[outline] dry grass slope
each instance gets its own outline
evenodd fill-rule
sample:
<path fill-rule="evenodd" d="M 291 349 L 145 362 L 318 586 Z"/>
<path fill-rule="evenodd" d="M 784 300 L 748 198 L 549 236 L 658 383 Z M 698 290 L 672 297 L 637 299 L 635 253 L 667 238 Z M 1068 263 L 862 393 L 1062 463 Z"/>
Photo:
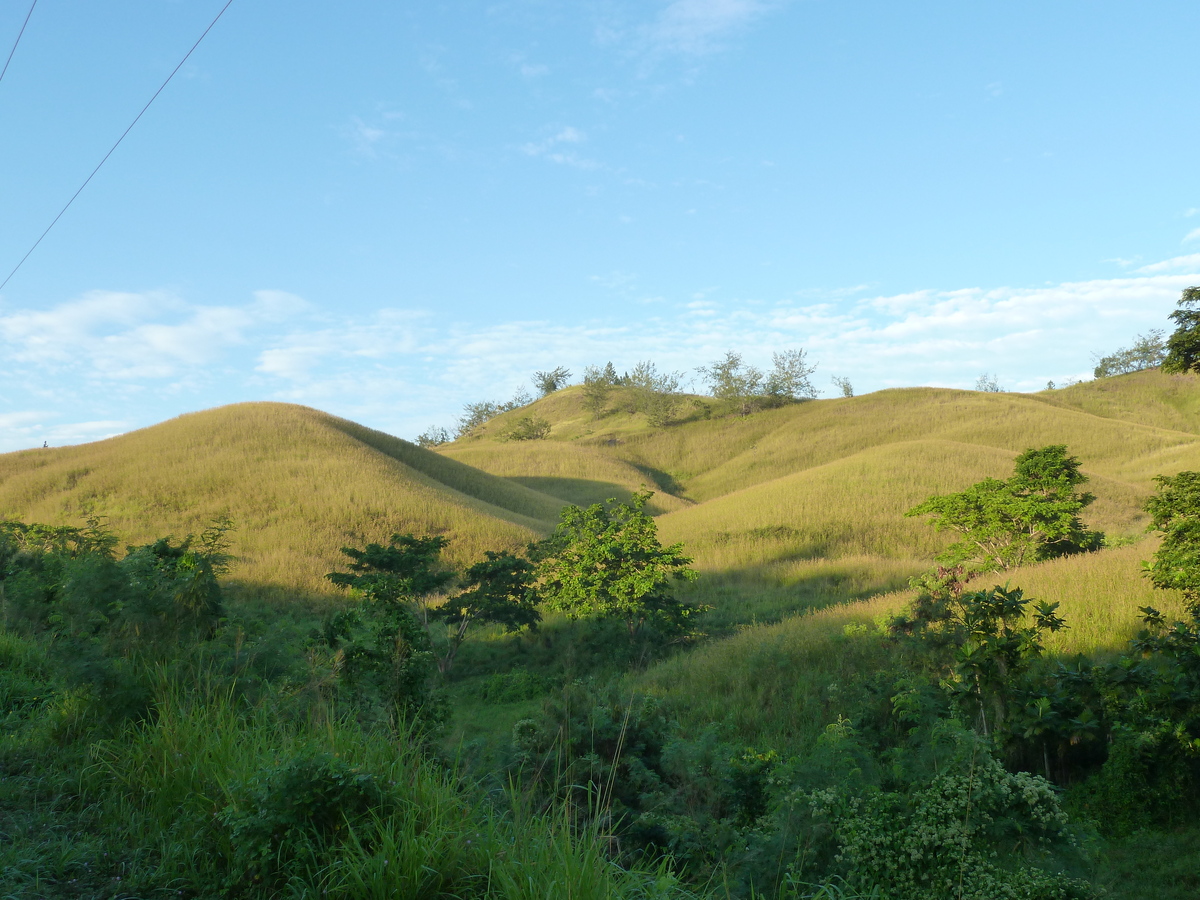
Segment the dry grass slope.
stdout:
<path fill-rule="evenodd" d="M 335 417 L 299 406 L 255 402 L 205 411 L 105 441 L 60 449 L 24 451 L 0 456 L 0 517 L 76 525 L 88 514 L 106 515 L 112 528 L 129 542 L 199 531 L 217 515 L 228 514 L 237 525 L 234 550 L 241 559 L 236 578 L 306 593 L 325 591 L 324 573 L 339 563 L 341 545 L 385 538 L 395 531 L 445 534 L 451 541 L 448 558 L 464 563 L 479 557 L 484 549 L 518 547 L 546 531 L 556 519 L 561 501 Z"/>

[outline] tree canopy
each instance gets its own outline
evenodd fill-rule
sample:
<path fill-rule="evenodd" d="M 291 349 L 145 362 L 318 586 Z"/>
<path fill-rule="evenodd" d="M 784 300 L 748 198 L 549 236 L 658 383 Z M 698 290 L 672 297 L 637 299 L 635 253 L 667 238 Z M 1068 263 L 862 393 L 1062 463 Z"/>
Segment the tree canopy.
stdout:
<path fill-rule="evenodd" d="M 962 537 L 938 558 L 948 566 L 964 566 L 968 577 L 985 572 L 1008 569 L 1030 562 L 1100 547 L 1104 535 L 1084 528 L 1078 514 L 1094 501 L 1094 495 L 1076 490 L 1089 479 L 1079 471 L 1079 459 L 1068 455 L 1065 445 L 1049 445 L 1039 449 L 1028 449 L 1016 458 L 1014 475 L 1005 481 L 989 477 L 959 493 L 933 496 L 908 511 L 905 516 L 930 515 L 935 529 L 956 531 Z"/>
<path fill-rule="evenodd" d="M 1200 472 L 1185 471 L 1173 476 L 1158 476 L 1155 480 L 1158 485 L 1158 493 L 1147 501 L 1146 509 L 1152 518 L 1150 528 L 1163 532 L 1164 536 L 1152 562 L 1146 565 L 1146 573 L 1155 587 L 1182 591 L 1189 608 L 1200 613 Z"/>
<path fill-rule="evenodd" d="M 643 509 L 653 492 L 644 490 L 622 504 L 614 499 L 584 508 L 569 506 L 563 509 L 559 525 L 550 537 L 534 546 L 545 606 L 565 613 L 572 618 L 609 618 L 625 622 L 632 640 L 647 622 L 667 631 L 679 629 L 692 610 L 673 596 L 672 583 L 697 577 L 680 543 L 664 547 L 658 541 L 656 523 Z"/>
<path fill-rule="evenodd" d="M 1162 365 L 1163 372 L 1182 373 L 1192 371 L 1200 371 L 1200 286 L 1192 286 L 1184 290 L 1178 304 L 1178 309 L 1169 316 L 1178 325 L 1175 331 L 1167 340 L 1167 355 Z"/>

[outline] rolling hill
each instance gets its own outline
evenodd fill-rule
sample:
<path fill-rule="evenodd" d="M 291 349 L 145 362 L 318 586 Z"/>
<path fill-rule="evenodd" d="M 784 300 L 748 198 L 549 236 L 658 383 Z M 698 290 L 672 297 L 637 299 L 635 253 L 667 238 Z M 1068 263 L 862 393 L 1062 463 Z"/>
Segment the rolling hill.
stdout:
<path fill-rule="evenodd" d="M 1088 511 L 1089 524 L 1125 541 L 1142 538 L 1145 521 L 1141 508 L 1155 475 L 1200 467 L 1200 408 L 1196 378 L 1147 371 L 1030 395 L 919 388 L 886 390 L 859 397 L 799 403 L 739 417 L 709 398 L 684 398 L 679 424 L 654 430 L 614 398 L 613 410 L 597 418 L 583 409 L 581 388 L 568 388 L 491 420 L 470 437 L 430 450 L 313 409 L 278 403 L 242 404 L 195 413 L 102 442 L 0 455 L 0 517 L 75 524 L 88 514 L 106 515 L 112 528 L 128 542 L 197 531 L 219 513 L 235 519 L 239 580 L 314 594 L 326 590 L 322 575 L 340 561 L 339 547 L 406 531 L 447 535 L 450 561 L 465 564 L 491 548 L 515 548 L 551 530 L 564 503 L 587 504 L 650 487 L 664 540 L 683 542 L 699 568 L 725 584 L 716 594 L 703 581 L 692 590 L 706 602 L 738 595 L 752 618 L 755 592 L 774 590 L 769 618 L 826 603 L 895 589 L 927 564 L 946 539 L 902 512 L 929 494 L 961 489 L 985 476 L 1006 477 L 1018 452 L 1032 446 L 1063 442 L 1080 458 L 1098 502 Z M 532 414 L 552 425 L 546 441 L 504 441 L 503 435 L 516 419 Z"/>

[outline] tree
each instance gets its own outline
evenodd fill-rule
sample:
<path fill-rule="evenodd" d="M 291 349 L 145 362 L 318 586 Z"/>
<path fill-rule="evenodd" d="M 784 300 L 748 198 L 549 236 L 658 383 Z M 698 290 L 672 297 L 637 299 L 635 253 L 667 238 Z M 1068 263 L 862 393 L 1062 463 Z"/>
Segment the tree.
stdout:
<path fill-rule="evenodd" d="M 1162 371 L 1169 373 L 1185 373 L 1191 371 L 1200 371 L 1200 286 L 1192 286 L 1184 290 L 1178 303 L 1178 309 L 1169 316 L 1177 325 L 1175 332 L 1167 340 L 1167 355 L 1162 365 Z"/>
<path fill-rule="evenodd" d="M 748 415 L 765 395 L 764 374 L 757 368 L 743 364 L 742 356 L 730 349 L 722 359 L 696 370 L 708 381 L 711 395 L 716 398 L 734 403 L 742 416 Z"/>
<path fill-rule="evenodd" d="M 652 361 L 641 361 L 623 379 L 630 390 L 633 410 L 645 414 L 649 423 L 656 427 L 664 427 L 672 421 L 681 401 L 679 393 L 682 375 L 677 372 L 659 372 Z"/>
<path fill-rule="evenodd" d="M 816 369 L 806 363 L 805 351 L 801 349 L 773 354 L 773 368 L 767 375 L 755 367 L 744 364 L 742 356 L 732 350 L 727 351 L 723 359 L 696 369 L 708 382 L 711 394 L 718 399 L 734 403 L 742 415 L 747 415 L 762 406 L 773 406 L 784 402 L 815 398 L 816 392 L 808 378 Z"/>
<path fill-rule="evenodd" d="M 551 428 L 550 422 L 543 418 L 531 416 L 523 416 L 515 421 L 502 435 L 503 440 L 512 441 L 540 440 L 545 438 L 549 435 Z"/>
<path fill-rule="evenodd" d="M 961 569 L 944 572 L 946 589 L 922 594 L 906 614 L 890 621 L 891 633 L 916 637 L 927 661 L 937 670 L 944 687 L 978 713 L 982 734 L 1001 733 L 1008 722 L 1010 702 L 1021 678 L 1043 651 L 1043 636 L 1067 627 L 1063 619 L 1057 615 L 1058 603 L 1037 602 L 1029 616 L 1027 607 L 1034 602 L 1019 589 L 997 586 L 984 591 L 962 593 Z"/>
<path fill-rule="evenodd" d="M 648 622 L 665 631 L 679 630 L 694 608 L 682 604 L 672 593 L 672 583 L 698 577 L 690 567 L 692 559 L 684 554 L 681 543 L 664 547 L 658 542 L 656 524 L 643 508 L 653 492 L 643 491 L 621 504 L 614 499 L 584 508 L 569 506 L 563 509 L 559 525 L 550 537 L 534 546 L 542 597 L 549 608 L 562 611 L 572 618 L 619 619 L 626 624 L 631 641 Z"/>
<path fill-rule="evenodd" d="M 571 374 L 565 367 L 560 366 L 550 371 L 537 371 L 532 380 L 539 391 L 541 397 L 545 397 L 566 385 Z"/>
<path fill-rule="evenodd" d="M 1079 459 L 1067 455 L 1065 445 L 1051 445 L 1038 449 L 1029 449 L 1016 458 L 1014 476 L 1007 480 L 988 478 L 956 494 L 933 496 L 906 512 L 905 516 L 930 515 L 935 529 L 956 531 L 963 537 L 937 558 L 948 566 L 965 566 L 967 577 L 985 572 L 1008 569 L 1042 559 L 1100 548 L 1104 535 L 1084 528 L 1078 514 L 1095 500 L 1093 495 L 1075 490 L 1089 479 L 1079 471 Z"/>
<path fill-rule="evenodd" d="M 416 442 L 421 448 L 431 448 L 447 443 L 452 439 L 448 430 L 443 427 L 431 425 L 426 431 L 417 437 Z"/>
<path fill-rule="evenodd" d="M 1160 366 L 1164 363 L 1167 353 L 1163 330 L 1151 330 L 1147 334 L 1137 336 L 1131 348 L 1123 348 L 1108 356 L 1098 358 L 1093 374 L 1095 378 L 1111 377 Z"/>
<path fill-rule="evenodd" d="M 443 536 L 416 537 L 411 534 L 393 534 L 387 546 L 371 543 L 361 550 L 344 546 L 340 551 L 353 561 L 348 565 L 349 573 L 330 572 L 326 578 L 336 585 L 358 591 L 368 602 L 391 604 L 415 603 L 421 610 L 423 620 L 427 619 L 426 601 L 430 595 L 444 588 L 454 577 L 453 572 L 440 568 L 440 553 L 449 543 Z"/>
<path fill-rule="evenodd" d="M 983 373 L 977 378 L 975 390 L 983 392 L 1004 392 L 1004 390 L 999 384 L 996 376 L 987 373 Z"/>
<path fill-rule="evenodd" d="M 535 628 L 541 617 L 536 607 L 539 599 L 535 585 L 536 575 L 535 568 L 529 561 L 511 554 L 486 551 L 486 559 L 471 566 L 465 573 L 464 584 L 468 589 L 449 600 L 435 611 L 436 616 L 455 628 L 450 637 L 450 649 L 438 666 L 444 672 L 449 671 L 460 647 L 467 637 L 468 631 L 474 624 L 494 624 L 502 626 L 506 632 L 516 632 L 524 628 Z"/>
<path fill-rule="evenodd" d="M 598 418 L 604 413 L 609 397 L 620 381 L 612 363 L 608 362 L 603 368 L 596 366 L 587 366 L 585 369 L 583 387 L 584 398 L 583 405 L 593 416 Z"/>
<path fill-rule="evenodd" d="M 816 371 L 816 365 L 808 365 L 806 361 L 806 351 L 802 349 L 794 349 L 772 354 L 773 367 L 765 382 L 765 392 L 772 398 L 794 401 L 805 399 L 814 399 L 818 394 L 808 378 Z"/>
<path fill-rule="evenodd" d="M 1173 476 L 1157 476 L 1158 493 L 1147 501 L 1145 508 L 1152 518 L 1150 528 L 1162 532 L 1164 536 L 1152 562 L 1144 565 L 1145 572 L 1156 588 L 1181 590 L 1190 610 L 1200 615 L 1200 472 L 1185 471 Z"/>
<path fill-rule="evenodd" d="M 832 383 L 840 390 L 842 398 L 850 398 L 855 396 L 853 387 L 848 377 L 832 376 Z"/>
<path fill-rule="evenodd" d="M 341 655 L 341 669 L 350 688 L 360 694 L 377 693 L 398 722 L 415 721 L 434 724 L 445 718 L 445 707 L 435 696 L 429 683 L 435 669 L 435 657 L 427 629 L 427 598 L 447 585 L 454 574 L 439 567 L 440 551 L 449 543 L 441 536 L 414 537 L 410 534 L 394 534 L 387 546 L 371 543 L 361 550 L 345 547 L 341 551 L 352 560 L 349 573 L 330 572 L 326 577 L 336 585 L 351 589 L 357 594 L 357 606 L 328 618 L 321 636 L 329 648 Z"/>

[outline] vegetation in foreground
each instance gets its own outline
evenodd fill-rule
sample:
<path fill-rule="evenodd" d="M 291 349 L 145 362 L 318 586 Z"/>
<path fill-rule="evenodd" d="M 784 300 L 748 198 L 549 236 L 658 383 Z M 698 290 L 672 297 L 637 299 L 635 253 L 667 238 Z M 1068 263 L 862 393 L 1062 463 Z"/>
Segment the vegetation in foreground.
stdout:
<path fill-rule="evenodd" d="M 571 389 L 564 369 L 539 374 L 540 406 L 492 413 L 467 438 L 431 452 L 311 411 L 244 406 L 219 423 L 198 416 L 93 448 L 7 456 L 0 505 L 25 523 L 109 512 L 137 544 L 122 553 L 98 518 L 82 529 L 9 523 L 0 552 L 0 832 L 4 896 L 343 896 L 1194 897 L 1200 869 L 1198 671 L 1197 437 L 1194 296 L 1184 294 L 1164 373 L 1137 370 L 1163 347 L 1143 342 L 1110 358 L 1113 376 L 1028 398 L 1006 395 L 985 376 L 979 392 L 900 391 L 858 398 L 844 378 L 841 401 L 797 403 L 731 353 L 711 367 L 713 397 L 687 398 L 649 363 L 632 385 L 599 368 Z M 218 577 L 231 560 L 228 519 L 249 511 L 237 552 L 256 581 L 287 571 L 291 590 L 273 595 Z M 319 582 L 345 544 L 344 597 L 319 597 Z M 606 560 L 649 552 L 648 566 L 606 574 Z M 304 509 L 303 540 L 285 529 L 279 508 Z M 200 537 L 176 541 L 159 534 L 217 519 Z M 385 543 L 378 523 L 399 519 L 413 528 Z M 264 411 L 288 438 L 286 452 L 261 428 Z M 902 515 L 933 515 L 956 543 Z M 195 468 L 200 445 L 222 465 Z M 324 489 L 288 499 L 288 483 Z M 1159 537 L 1136 543 L 1147 521 Z"/>

